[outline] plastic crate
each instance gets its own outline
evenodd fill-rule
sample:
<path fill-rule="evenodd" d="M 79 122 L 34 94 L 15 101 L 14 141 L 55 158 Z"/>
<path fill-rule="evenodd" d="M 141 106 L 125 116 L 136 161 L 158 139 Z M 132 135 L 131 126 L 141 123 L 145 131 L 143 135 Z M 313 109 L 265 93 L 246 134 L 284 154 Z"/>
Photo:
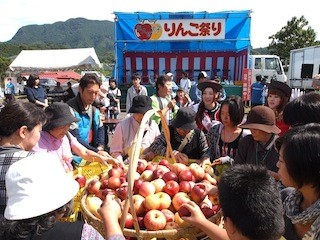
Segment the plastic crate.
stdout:
<path fill-rule="evenodd" d="M 85 176 L 87 180 L 87 182 L 92 178 L 99 175 L 103 172 L 108 170 L 108 169 L 112 167 L 112 166 L 109 167 L 101 164 L 97 162 L 92 163 L 85 160 L 82 160 L 78 167 L 76 166 L 73 172 L 73 176 L 78 175 L 76 174 L 81 174 Z M 81 214 L 81 198 L 84 188 L 81 188 L 75 196 L 73 200 L 74 200 L 73 212 L 72 213 L 69 217 L 63 218 L 59 221 L 68 222 L 74 222 L 78 220 L 78 219 L 82 217 L 78 215 Z"/>

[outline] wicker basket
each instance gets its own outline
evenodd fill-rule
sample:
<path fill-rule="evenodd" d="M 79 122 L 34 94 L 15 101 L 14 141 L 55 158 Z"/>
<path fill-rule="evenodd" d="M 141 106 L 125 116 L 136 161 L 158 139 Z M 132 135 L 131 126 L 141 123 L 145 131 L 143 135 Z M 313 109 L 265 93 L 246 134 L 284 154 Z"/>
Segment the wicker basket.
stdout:
<path fill-rule="evenodd" d="M 136 135 L 133 143 L 130 158 L 128 170 L 128 196 L 125 202 L 122 217 L 120 224 L 123 230 L 123 234 L 127 237 L 134 237 L 140 239 L 162 238 L 169 239 L 179 239 L 181 238 L 196 239 L 205 235 L 202 231 L 193 226 L 190 226 L 181 228 L 166 230 L 151 231 L 147 230 L 141 230 L 138 224 L 137 216 L 134 209 L 132 198 L 133 194 L 133 190 L 134 178 L 140 153 L 140 148 L 144 131 L 145 124 L 155 112 L 154 110 L 149 110 L 144 116 L 140 125 L 140 129 Z M 88 194 L 85 190 L 82 195 L 81 202 L 81 206 L 83 215 L 86 221 L 93 226 L 96 230 L 100 232 L 103 237 L 105 235 L 104 228 L 102 221 L 93 215 L 86 207 L 86 198 Z M 170 142 L 170 134 L 169 129 L 166 123 L 166 120 L 160 111 L 158 113 L 161 118 L 162 128 L 166 139 L 167 145 L 166 154 L 166 158 L 172 160 L 169 162 L 173 163 L 176 162 L 173 154 L 172 153 L 173 151 Z M 125 221 L 129 208 L 132 209 L 131 213 L 133 217 L 134 223 L 134 229 L 130 229 L 124 228 Z M 211 217 L 209 220 L 216 223 L 219 223 L 221 218 L 221 212 Z"/>

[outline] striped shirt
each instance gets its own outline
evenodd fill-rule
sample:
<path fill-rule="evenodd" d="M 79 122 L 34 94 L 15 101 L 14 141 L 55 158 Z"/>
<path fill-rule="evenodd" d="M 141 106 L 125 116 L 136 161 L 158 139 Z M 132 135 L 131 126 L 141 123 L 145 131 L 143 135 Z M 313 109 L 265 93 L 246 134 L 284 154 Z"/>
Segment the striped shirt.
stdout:
<path fill-rule="evenodd" d="M 7 171 L 11 165 L 12 164 L 17 161 L 33 154 L 35 153 L 33 152 L 29 152 L 22 149 L 16 146 L 5 147 L 3 146 L 1 147 L 0 148 L 0 214 L 4 214 L 4 211 L 6 206 L 7 198 L 6 194 L 5 177 Z"/>

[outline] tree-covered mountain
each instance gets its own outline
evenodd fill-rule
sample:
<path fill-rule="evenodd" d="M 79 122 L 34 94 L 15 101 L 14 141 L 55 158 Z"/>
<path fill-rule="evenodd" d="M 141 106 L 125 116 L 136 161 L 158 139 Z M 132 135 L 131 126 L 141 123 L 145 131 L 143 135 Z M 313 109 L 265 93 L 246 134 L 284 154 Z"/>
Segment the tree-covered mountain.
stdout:
<path fill-rule="evenodd" d="M 82 18 L 76 18 L 74 19 L 70 19 L 64 22 L 57 22 L 52 24 L 36 25 L 30 25 L 21 27 L 11 40 L 5 43 L 0 44 L 1 56 L 4 52 L 7 57 L 18 54 L 23 49 L 41 49 L 64 48 L 79 48 L 94 47 L 101 62 L 110 62 L 109 58 L 113 58 L 114 37 L 114 23 L 107 20 L 102 21 L 94 20 L 89 20 Z M 29 46 L 26 48 L 22 47 L 24 46 Z"/>

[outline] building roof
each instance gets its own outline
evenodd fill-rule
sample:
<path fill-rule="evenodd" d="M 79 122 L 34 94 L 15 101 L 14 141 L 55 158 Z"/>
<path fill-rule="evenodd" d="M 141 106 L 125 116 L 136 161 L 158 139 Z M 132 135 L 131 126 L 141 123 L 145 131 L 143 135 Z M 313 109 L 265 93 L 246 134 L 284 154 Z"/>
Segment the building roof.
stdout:
<path fill-rule="evenodd" d="M 53 69 L 64 69 L 87 68 L 100 68 L 101 64 L 97 56 L 94 48 L 80 48 L 76 49 L 67 49 L 45 50 L 22 50 L 15 60 L 11 63 L 10 68 L 12 70 L 30 70 Z"/>
<path fill-rule="evenodd" d="M 45 72 L 39 73 L 39 78 L 42 79 L 53 79 L 63 84 L 71 80 L 75 80 L 79 81 L 81 77 L 81 75 L 80 74 L 73 71 L 60 71 L 56 72 Z"/>

